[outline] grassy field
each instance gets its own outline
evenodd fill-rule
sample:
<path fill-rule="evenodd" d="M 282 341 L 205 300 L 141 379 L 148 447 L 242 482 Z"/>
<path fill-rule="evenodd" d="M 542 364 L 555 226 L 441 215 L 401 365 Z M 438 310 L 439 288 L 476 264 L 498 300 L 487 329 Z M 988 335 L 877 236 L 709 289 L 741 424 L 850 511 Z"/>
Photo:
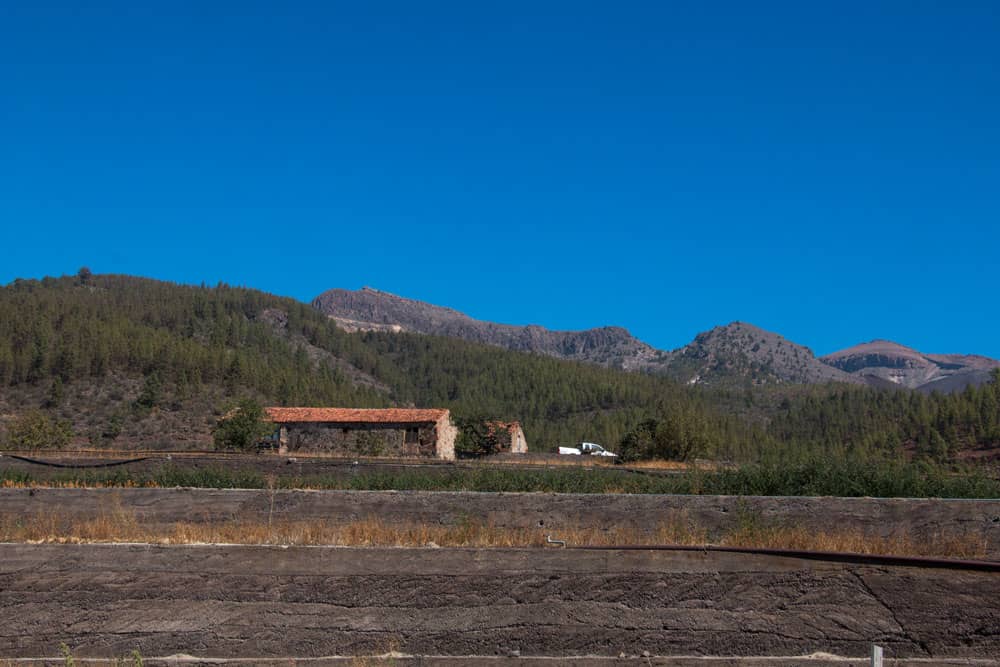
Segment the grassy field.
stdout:
<path fill-rule="evenodd" d="M 1000 481 L 975 471 L 959 472 L 931 465 L 896 462 L 813 460 L 799 463 L 759 464 L 730 469 L 707 470 L 696 468 L 669 474 L 601 467 L 589 468 L 520 469 L 501 467 L 397 470 L 358 473 L 351 475 L 270 475 L 250 470 L 235 470 L 221 466 L 204 469 L 191 469 L 169 463 L 148 472 L 132 472 L 122 469 L 67 470 L 43 476 L 24 471 L 7 469 L 0 471 L 0 485 L 7 487 L 43 486 L 60 487 L 112 487 L 289 488 L 347 490 L 407 490 L 446 491 L 746 495 L 787 496 L 1000 498 Z"/>

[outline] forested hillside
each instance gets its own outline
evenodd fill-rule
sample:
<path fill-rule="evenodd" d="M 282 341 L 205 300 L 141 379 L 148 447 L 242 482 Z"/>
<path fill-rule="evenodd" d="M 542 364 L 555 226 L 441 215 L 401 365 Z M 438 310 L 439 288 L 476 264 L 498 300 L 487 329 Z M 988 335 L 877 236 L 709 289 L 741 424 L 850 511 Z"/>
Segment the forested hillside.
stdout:
<path fill-rule="evenodd" d="M 40 408 L 58 419 L 70 420 L 75 435 L 97 444 L 169 446 L 173 443 L 207 444 L 214 419 L 233 399 L 246 395 L 278 405 L 345 405 L 371 407 L 390 405 L 447 406 L 460 415 L 523 420 L 532 443 L 551 447 L 583 438 L 615 442 L 644 414 L 678 410 L 704 415 L 715 443 L 741 441 L 741 425 L 716 413 L 709 419 L 704 397 L 666 380 L 430 336 L 343 332 L 325 317 L 305 304 L 244 288 L 185 286 L 125 276 L 97 276 L 84 272 L 72 277 L 18 280 L 0 290 L 0 406 L 7 421 L 32 408 Z"/>
<path fill-rule="evenodd" d="M 1000 390 L 996 383 L 950 396 L 925 396 L 907 390 L 885 391 L 838 385 L 711 389 L 685 386 L 663 377 L 624 372 L 434 336 L 380 332 L 346 333 L 306 304 L 246 288 L 185 286 L 126 276 L 95 275 L 83 270 L 75 276 L 16 281 L 0 289 L 0 414 L 8 432 L 28 415 L 58 425 L 76 443 L 120 447 L 207 447 L 216 418 L 239 397 L 277 405 L 309 405 L 450 407 L 457 416 L 522 420 L 532 449 L 549 450 L 559 445 L 587 439 L 618 447 L 624 438 L 633 457 L 678 456 L 747 460 L 778 453 L 782 456 L 821 452 L 878 454 L 949 459 L 990 456 L 1000 444 Z"/>
<path fill-rule="evenodd" d="M 941 461 L 982 457 L 991 458 L 997 455 L 996 448 L 1000 447 L 1000 370 L 993 371 L 993 381 L 981 386 L 969 386 L 961 393 L 928 395 L 918 391 L 898 390 L 885 391 L 844 386 L 821 396 L 805 396 L 778 413 L 770 422 L 769 433 L 777 442 L 809 441 L 820 449 L 868 452 L 884 452 L 894 456 L 909 455 Z"/>
<path fill-rule="evenodd" d="M 661 352 L 637 339 L 622 327 L 605 327 L 582 331 L 553 331 L 537 325 L 519 326 L 476 320 L 455 310 L 365 287 L 356 291 L 337 289 L 328 290 L 314 299 L 312 305 L 321 312 L 329 316 L 346 330 L 411 332 L 455 338 L 476 343 L 484 343 L 516 351 L 531 352 L 561 359 L 590 362 L 613 368 L 629 370 L 651 370 L 659 368 Z"/>

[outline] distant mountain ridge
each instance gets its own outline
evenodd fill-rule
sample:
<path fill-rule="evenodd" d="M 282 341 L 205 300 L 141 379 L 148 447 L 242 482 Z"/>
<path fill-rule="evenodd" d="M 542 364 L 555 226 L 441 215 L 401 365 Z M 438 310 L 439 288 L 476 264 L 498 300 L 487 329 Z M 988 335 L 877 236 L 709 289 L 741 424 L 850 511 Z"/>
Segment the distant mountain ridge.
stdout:
<path fill-rule="evenodd" d="M 554 331 L 536 325 L 518 326 L 476 320 L 456 310 L 409 299 L 368 287 L 358 290 L 332 289 L 315 298 L 312 305 L 348 331 L 404 331 L 458 338 L 519 351 L 531 352 L 561 358 L 595 363 L 627 370 L 640 370 L 655 362 L 659 352 L 631 335 L 626 329 L 619 327 L 605 327 L 581 331 Z"/>
<path fill-rule="evenodd" d="M 1000 368 L 1000 361 L 977 355 L 941 354 L 926 354 L 891 341 L 875 340 L 821 357 L 822 362 L 857 377 L 862 378 L 869 384 L 887 386 L 899 386 L 927 391 L 937 390 L 947 392 L 960 389 L 971 384 L 979 385 L 989 380 L 992 369 Z"/>
<path fill-rule="evenodd" d="M 988 381 L 991 369 L 1000 368 L 1000 361 L 976 355 L 927 355 L 890 341 L 873 341 L 819 358 L 808 348 L 746 322 L 735 322 L 698 334 L 692 342 L 674 351 L 659 350 L 636 338 L 622 327 L 611 326 L 581 331 L 553 331 L 537 325 L 516 326 L 477 320 L 456 310 L 406 298 L 368 287 L 359 290 L 331 289 L 318 296 L 311 304 L 347 331 L 405 331 L 456 338 L 516 350 L 628 370 L 665 374 L 688 384 L 713 385 L 750 382 L 754 384 L 838 382 L 950 392 Z"/>

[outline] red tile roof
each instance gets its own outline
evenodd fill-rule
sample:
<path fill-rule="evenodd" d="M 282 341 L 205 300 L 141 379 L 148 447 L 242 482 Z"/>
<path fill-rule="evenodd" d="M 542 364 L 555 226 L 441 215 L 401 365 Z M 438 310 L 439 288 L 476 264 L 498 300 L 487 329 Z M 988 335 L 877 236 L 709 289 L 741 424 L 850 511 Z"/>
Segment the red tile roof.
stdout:
<path fill-rule="evenodd" d="M 421 423 L 436 422 L 450 413 L 445 409 L 365 409 L 343 408 L 285 407 L 269 407 L 265 410 L 272 422 L 279 423 L 307 422 L 342 423 Z"/>

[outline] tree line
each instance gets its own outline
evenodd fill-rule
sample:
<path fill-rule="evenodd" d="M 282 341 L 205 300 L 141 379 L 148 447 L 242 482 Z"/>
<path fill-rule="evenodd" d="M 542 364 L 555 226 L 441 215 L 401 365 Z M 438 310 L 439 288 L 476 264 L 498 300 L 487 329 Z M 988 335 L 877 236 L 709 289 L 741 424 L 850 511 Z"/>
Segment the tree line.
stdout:
<path fill-rule="evenodd" d="M 42 397 L 19 411 L 36 421 L 21 433 L 66 433 L 66 417 L 59 409 L 71 391 L 84 401 L 81 387 L 111 377 L 134 378 L 139 387 L 133 398 L 91 399 L 118 402 L 99 429 L 113 442 L 126 421 L 141 421 L 171 402 L 191 424 L 204 423 L 208 408 L 217 416 L 244 397 L 275 405 L 405 406 L 450 408 L 458 420 L 490 419 L 521 422 L 535 452 L 588 439 L 621 450 L 622 458 L 707 458 L 747 461 L 815 454 L 915 456 L 941 461 L 952 460 L 972 449 L 1000 446 L 1000 373 L 991 383 L 946 396 L 832 385 L 734 389 L 690 387 L 661 376 L 621 371 L 441 337 L 377 332 L 347 334 L 307 304 L 242 287 L 181 285 L 127 276 L 98 275 L 82 270 L 73 276 L 16 281 L 0 289 L 0 389 L 4 394 Z M 39 426 L 39 415 L 51 417 L 54 432 Z"/>

